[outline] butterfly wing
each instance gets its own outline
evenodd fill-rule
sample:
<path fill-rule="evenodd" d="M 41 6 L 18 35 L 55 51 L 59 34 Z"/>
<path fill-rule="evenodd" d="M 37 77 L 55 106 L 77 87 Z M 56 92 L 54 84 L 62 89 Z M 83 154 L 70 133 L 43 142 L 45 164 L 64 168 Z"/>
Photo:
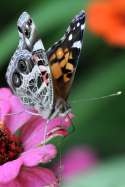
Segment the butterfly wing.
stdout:
<path fill-rule="evenodd" d="M 81 11 L 72 21 L 68 28 L 63 37 L 50 48 L 47 52 L 48 59 L 50 63 L 51 70 L 54 83 L 55 93 L 58 97 L 62 97 L 60 98 L 66 99 L 69 93 L 75 73 L 81 50 L 82 46 L 83 34 L 85 27 L 85 12 L 83 11 Z"/>
<path fill-rule="evenodd" d="M 44 118 L 48 118 L 51 112 L 53 105 L 53 85 L 52 81 L 50 68 L 47 56 L 43 46 L 42 40 L 39 37 L 36 31 L 36 27 L 31 17 L 27 12 L 23 12 L 19 18 L 18 20 L 18 24 L 19 40 L 19 44 L 17 49 L 12 57 L 8 67 L 6 75 L 7 81 L 9 85 L 12 89 L 15 94 L 16 95 L 21 99 L 24 105 L 28 106 L 29 109 L 36 109 L 40 115 Z"/>

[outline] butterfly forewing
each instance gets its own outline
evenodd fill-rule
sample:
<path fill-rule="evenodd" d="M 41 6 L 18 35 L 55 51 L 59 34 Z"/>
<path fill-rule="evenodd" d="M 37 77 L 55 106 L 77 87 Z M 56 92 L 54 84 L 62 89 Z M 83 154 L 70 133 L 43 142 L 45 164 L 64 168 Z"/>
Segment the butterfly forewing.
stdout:
<path fill-rule="evenodd" d="M 76 69 L 81 50 L 82 46 L 83 34 L 85 26 L 85 14 L 82 10 L 80 13 L 80 14 L 75 17 L 72 21 L 63 37 L 56 43 L 47 51 L 48 61 L 49 59 L 52 74 L 54 83 L 55 93 L 58 97 L 60 97 L 64 99 L 66 99 L 69 93 L 72 83 Z"/>

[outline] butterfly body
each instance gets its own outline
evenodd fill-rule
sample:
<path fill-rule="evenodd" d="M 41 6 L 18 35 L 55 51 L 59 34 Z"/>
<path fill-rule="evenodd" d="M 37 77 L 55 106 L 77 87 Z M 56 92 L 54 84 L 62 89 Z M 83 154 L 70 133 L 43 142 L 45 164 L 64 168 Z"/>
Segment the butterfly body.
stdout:
<path fill-rule="evenodd" d="M 74 18 L 71 23 L 63 37 L 57 42 L 46 52 L 43 45 L 42 40 L 38 36 L 35 25 L 28 13 L 24 12 L 20 17 L 18 21 L 18 29 L 20 38 L 18 48 L 14 54 L 9 65 L 6 76 L 8 84 L 12 89 L 15 94 L 20 97 L 23 103 L 30 108 L 36 110 L 43 118 L 47 119 L 51 119 L 55 117 L 65 115 L 69 113 L 71 109 L 67 103 L 67 100 L 69 93 L 74 77 L 82 45 L 83 34 L 85 21 L 85 13 L 82 11 L 79 15 Z"/>

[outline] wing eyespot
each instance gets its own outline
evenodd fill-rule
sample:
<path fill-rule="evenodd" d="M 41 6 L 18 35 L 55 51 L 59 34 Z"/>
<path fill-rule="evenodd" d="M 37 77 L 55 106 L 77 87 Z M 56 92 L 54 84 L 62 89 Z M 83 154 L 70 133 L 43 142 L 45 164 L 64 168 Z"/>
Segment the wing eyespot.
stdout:
<path fill-rule="evenodd" d="M 14 87 L 17 88 L 21 86 L 22 82 L 22 77 L 18 72 L 14 72 L 12 76 L 12 82 Z"/>
<path fill-rule="evenodd" d="M 33 62 L 31 61 L 33 60 L 28 61 L 30 60 L 20 59 L 18 62 L 18 66 L 17 67 L 19 72 L 25 74 L 27 74 L 31 72 L 34 66 Z"/>
<path fill-rule="evenodd" d="M 27 64 L 25 60 L 19 60 L 18 64 L 18 68 L 21 73 L 25 73 L 27 70 Z"/>

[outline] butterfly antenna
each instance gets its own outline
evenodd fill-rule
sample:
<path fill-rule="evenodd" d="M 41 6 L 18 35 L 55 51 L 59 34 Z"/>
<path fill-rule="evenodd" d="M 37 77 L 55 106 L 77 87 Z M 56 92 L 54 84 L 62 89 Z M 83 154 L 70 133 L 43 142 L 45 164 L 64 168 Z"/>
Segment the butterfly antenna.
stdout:
<path fill-rule="evenodd" d="M 118 92 L 112 94 L 99 97 L 97 97 L 82 99 L 72 100 L 71 103 L 76 103 L 90 101 L 94 101 L 106 99 L 112 97 L 114 97 L 122 95 L 124 93 L 122 91 L 118 91 Z M 12 116 L 21 114 L 25 112 L 32 115 L 37 116 L 41 116 L 38 112 L 34 112 L 27 110 L 21 110 L 23 111 L 9 113 L 5 114 L 0 112 L 0 115 L 7 116 Z M 72 123 L 72 128 L 73 126 L 72 130 L 74 133 L 75 127 L 75 125 L 74 127 L 73 122 L 68 113 L 67 116 Z"/>
<path fill-rule="evenodd" d="M 38 112 L 34 112 L 27 110 L 25 110 L 25 112 L 32 115 L 33 116 L 41 116 Z"/>
<path fill-rule="evenodd" d="M 59 151 L 59 172 L 58 170 L 59 175 L 58 176 L 59 184 L 61 187 L 61 184 L 63 180 L 63 176 L 64 166 L 62 162 L 62 151 L 60 146 Z"/>
<path fill-rule="evenodd" d="M 63 180 L 63 176 L 64 166 L 62 162 L 62 146 L 64 143 L 64 141 L 59 141 L 57 142 L 58 146 L 58 155 L 57 160 L 58 158 L 58 164 L 57 177 L 59 186 L 61 186 Z"/>
<path fill-rule="evenodd" d="M 7 116 L 5 117 L 9 116 L 13 116 L 21 114 L 25 112 L 25 110 L 17 112 L 16 112 L 4 114 L 5 113 L 0 113 L 0 116 Z"/>
<path fill-rule="evenodd" d="M 72 100 L 71 103 L 76 103 L 90 101 L 94 101 L 106 99 L 112 97 L 119 96 L 123 94 L 123 92 L 122 91 L 118 91 L 118 92 L 112 94 L 99 97 L 95 97 L 91 98 L 83 99 Z"/>

